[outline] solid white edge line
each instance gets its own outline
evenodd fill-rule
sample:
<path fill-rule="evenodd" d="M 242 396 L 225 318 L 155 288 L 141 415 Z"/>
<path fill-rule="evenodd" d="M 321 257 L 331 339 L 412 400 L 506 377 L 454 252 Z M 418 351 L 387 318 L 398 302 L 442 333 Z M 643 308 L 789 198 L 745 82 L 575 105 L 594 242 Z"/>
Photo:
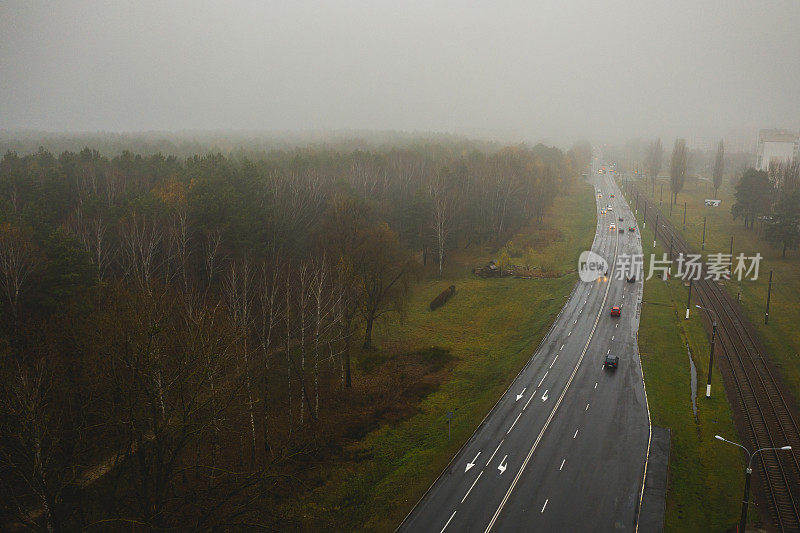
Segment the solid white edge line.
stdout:
<path fill-rule="evenodd" d="M 556 411 L 569 388 L 576 374 L 585 355 L 600 319 L 610 288 L 611 284 L 607 284 L 603 300 L 601 303 L 593 326 L 583 350 L 559 398 L 544 425 L 533 444 L 510 486 L 493 516 L 486 528 L 485 533 L 490 531 L 515 487 L 525 468 L 554 416 Z M 619 238 L 618 233 L 615 241 L 614 260 L 615 265 Z"/>
<path fill-rule="evenodd" d="M 462 505 L 466 499 L 477 482 L 480 478 L 483 472 L 482 469 L 481 471 L 477 477 L 474 481 L 465 495 L 462 499 L 461 501 Z"/>
<path fill-rule="evenodd" d="M 440 533 L 443 533 L 449 524 L 452 520 L 456 513 L 456 511 L 454 511 L 442 529 L 441 529 Z"/>

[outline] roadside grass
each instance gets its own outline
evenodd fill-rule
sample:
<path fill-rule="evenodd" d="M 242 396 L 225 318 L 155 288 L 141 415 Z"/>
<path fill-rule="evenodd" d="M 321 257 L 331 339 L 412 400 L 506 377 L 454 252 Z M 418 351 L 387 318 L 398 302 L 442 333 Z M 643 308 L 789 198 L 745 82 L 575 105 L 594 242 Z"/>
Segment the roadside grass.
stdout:
<path fill-rule="evenodd" d="M 525 280 L 509 278 L 481 279 L 471 274 L 471 267 L 485 263 L 493 256 L 488 248 L 462 251 L 451 255 L 451 262 L 440 281 L 430 274 L 416 286 L 404 320 L 392 319 L 377 326 L 374 337 L 379 350 L 356 355 L 354 386 L 362 379 L 369 379 L 359 362 L 369 360 L 365 369 L 405 353 L 428 350 L 434 347 L 449 352 L 448 374 L 439 387 L 421 400 L 414 415 L 400 421 L 383 425 L 347 447 L 350 460 L 338 462 L 320 475 L 326 480 L 319 487 L 292 504 L 289 513 L 299 517 L 303 529 L 393 531 L 444 469 L 454 454 L 468 438 L 527 361 L 552 323 L 577 280 L 574 272 L 556 278 Z M 595 223 L 593 189 L 580 178 L 567 194 L 558 198 L 542 223 L 525 228 L 515 237 L 524 238 L 528 232 L 546 231 L 560 236 L 536 252 L 563 271 L 574 269 L 579 252 L 590 247 Z M 457 292 L 445 306 L 432 313 L 427 305 L 443 289 L 454 284 Z M 447 412 L 453 413 L 448 437 Z"/>
<path fill-rule="evenodd" d="M 797 303 L 800 296 L 800 252 L 789 250 L 786 258 L 781 258 L 781 250 L 763 240 L 758 223 L 756 229 L 746 231 L 741 220 L 734 221 L 730 210 L 734 200 L 733 196 L 734 186 L 730 183 L 724 184 L 720 191 L 721 206 L 717 208 L 704 207 L 703 199 L 713 197 L 713 190 L 707 194 L 705 183 L 698 181 L 688 181 L 679 196 L 679 205 L 675 206 L 670 220 L 696 250 L 700 253 L 703 233 L 703 217 L 707 217 L 705 253 L 730 253 L 730 237 L 734 234 L 733 251 L 735 257 L 740 253 L 751 256 L 758 252 L 763 256 L 757 280 L 744 279 L 739 283 L 735 278 L 727 284 L 727 290 L 735 297 L 741 294 L 741 302 L 746 315 L 754 325 L 775 366 L 793 397 L 796 405 L 800 399 L 800 336 L 796 325 L 800 322 L 800 307 Z M 768 283 L 770 270 L 774 271 L 770 308 L 769 325 L 764 324 Z M 683 201 L 687 204 L 686 230 L 683 230 Z M 640 190 L 652 197 L 652 190 L 640 183 Z M 669 204 L 665 199 L 662 209 L 668 216 Z M 654 200 L 658 201 L 661 187 L 657 184 Z"/>
<path fill-rule="evenodd" d="M 702 323 L 699 309 L 691 308 L 689 320 L 684 320 L 688 290 L 681 280 L 673 279 L 666 283 L 655 278 L 645 281 L 639 337 L 639 344 L 652 424 L 672 429 L 666 508 L 665 531 L 726 531 L 735 526 L 740 510 L 745 465 L 741 453 L 734 447 L 716 440 L 713 435 L 718 434 L 735 441 L 737 435 L 731 410 L 718 368 L 712 374 L 712 395 L 710 399 L 705 398 L 705 387 L 707 380 L 710 345 Z M 642 235 L 645 273 L 649 271 L 649 255 L 655 252 L 658 259 L 666 251 L 659 245 L 653 249 L 653 233 L 651 223 Z M 697 373 L 697 417 L 693 414 L 691 398 L 691 374 L 687 351 L 687 342 Z M 758 514 L 751 509 L 749 523 L 758 524 Z M 640 232 L 642 215 L 640 210 L 637 220 Z"/>

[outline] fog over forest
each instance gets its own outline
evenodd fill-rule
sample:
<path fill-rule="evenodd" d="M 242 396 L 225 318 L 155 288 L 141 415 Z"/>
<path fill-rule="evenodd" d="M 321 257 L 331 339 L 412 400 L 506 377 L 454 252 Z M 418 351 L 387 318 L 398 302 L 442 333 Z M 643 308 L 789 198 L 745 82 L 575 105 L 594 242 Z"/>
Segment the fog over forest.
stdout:
<path fill-rule="evenodd" d="M 800 117 L 797 95 L 800 84 L 800 5 L 796 1 L 711 3 L 643 1 L 637 2 L 551 1 L 509 1 L 485 3 L 398 2 L 139 2 L 99 6 L 92 2 L 0 2 L 0 130 L 101 131 L 257 130 L 261 131 L 384 130 L 452 132 L 473 137 L 567 145 L 576 138 L 614 142 L 633 137 L 679 136 L 752 138 L 760 127 L 796 127 Z"/>

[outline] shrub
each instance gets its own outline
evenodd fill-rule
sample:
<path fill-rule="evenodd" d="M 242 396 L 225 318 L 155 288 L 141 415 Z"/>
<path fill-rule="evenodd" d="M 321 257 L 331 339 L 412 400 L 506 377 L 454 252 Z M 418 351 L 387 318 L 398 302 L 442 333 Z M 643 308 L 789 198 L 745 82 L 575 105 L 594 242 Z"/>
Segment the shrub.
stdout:
<path fill-rule="evenodd" d="M 452 285 L 440 293 L 430 304 L 430 310 L 433 311 L 442 306 L 454 295 L 456 290 L 454 285 Z"/>

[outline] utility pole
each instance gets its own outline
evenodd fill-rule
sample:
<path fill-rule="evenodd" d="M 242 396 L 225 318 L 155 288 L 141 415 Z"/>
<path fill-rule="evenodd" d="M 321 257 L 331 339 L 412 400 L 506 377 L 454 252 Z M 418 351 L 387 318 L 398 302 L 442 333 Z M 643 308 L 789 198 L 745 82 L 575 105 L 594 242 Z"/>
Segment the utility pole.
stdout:
<path fill-rule="evenodd" d="M 770 271 L 768 290 L 767 298 L 766 303 L 765 320 L 764 322 L 766 326 L 768 324 L 769 316 L 769 308 L 770 304 L 771 290 L 773 275 L 773 271 Z"/>
<path fill-rule="evenodd" d="M 663 202 L 663 183 L 661 184 L 660 195 L 660 206 Z"/>
<path fill-rule="evenodd" d="M 657 236 L 658 224 L 658 220 L 659 216 L 657 213 L 655 221 L 654 234 L 653 247 L 655 248 L 656 246 Z"/>
<path fill-rule="evenodd" d="M 704 217 L 703 234 L 701 247 L 704 251 L 705 245 L 706 225 L 706 217 Z"/>
<path fill-rule="evenodd" d="M 693 278 L 690 277 L 690 281 L 688 294 L 685 319 L 688 320 L 690 311 L 691 299 L 693 283 Z"/>
<path fill-rule="evenodd" d="M 732 275 L 733 247 L 733 234 L 730 239 L 730 251 L 729 272 L 729 280 L 732 279 Z"/>
<path fill-rule="evenodd" d="M 710 348 L 710 353 L 707 386 L 706 397 L 709 398 L 711 397 L 711 383 L 713 367 L 713 362 L 715 342 L 716 333 L 717 327 L 716 316 L 714 316 L 712 326 L 712 336 Z"/>
<path fill-rule="evenodd" d="M 643 224 L 643 228 L 646 228 L 647 209 L 647 203 L 644 203 L 644 211 Z"/>
<path fill-rule="evenodd" d="M 686 219 L 687 207 L 687 203 L 685 200 L 684 204 L 684 208 L 683 225 L 683 229 L 685 232 L 686 228 Z"/>

